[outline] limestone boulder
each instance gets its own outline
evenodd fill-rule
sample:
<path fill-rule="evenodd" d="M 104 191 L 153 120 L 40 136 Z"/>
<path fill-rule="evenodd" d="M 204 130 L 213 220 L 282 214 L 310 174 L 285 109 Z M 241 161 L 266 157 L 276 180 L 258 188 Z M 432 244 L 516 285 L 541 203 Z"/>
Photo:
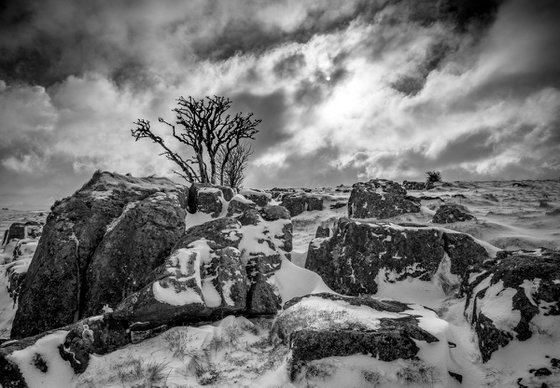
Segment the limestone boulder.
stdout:
<path fill-rule="evenodd" d="M 432 222 L 441 224 L 467 221 L 476 219 L 468 210 L 466 207 L 458 204 L 442 204 L 437 210 L 433 217 Z"/>
<path fill-rule="evenodd" d="M 87 269 L 85 297 L 83 303 L 81 317 L 99 315 L 107 308 L 114 308 L 129 295 L 139 290 L 146 285 L 146 274 L 150 272 L 162 264 L 176 243 L 185 232 L 185 210 L 181 206 L 176 195 L 169 193 L 158 192 L 142 200 L 128 203 L 120 216 L 109 225 L 101 242 L 96 249 Z"/>
<path fill-rule="evenodd" d="M 250 209 L 256 209 L 257 204 L 251 200 L 240 194 L 236 194 L 231 200 L 228 205 L 227 216 L 230 217 L 234 215 L 239 215 Z"/>
<path fill-rule="evenodd" d="M 477 334 L 478 344 L 484 362 L 490 360 L 494 352 L 514 341 L 525 341 L 535 336 L 546 338 L 551 342 L 560 341 L 560 252 L 548 250 L 536 250 L 538 251 L 499 252 L 494 264 L 482 271 L 472 275 L 467 287 L 465 314 Z"/>
<path fill-rule="evenodd" d="M 311 369 L 317 370 L 317 361 L 334 357 L 343 365 L 345 357 L 355 357 L 358 353 L 372 358 L 371 365 L 379 368 L 378 372 L 393 365 L 392 362 L 399 360 L 399 367 L 410 366 L 417 362 L 428 368 L 433 368 L 439 379 L 445 382 L 450 377 L 445 365 L 430 365 L 431 361 L 421 359 L 421 349 L 439 352 L 449 358 L 450 352 L 446 339 L 446 324 L 437 317 L 436 313 L 417 305 L 407 304 L 392 300 L 384 300 L 368 296 L 350 297 L 323 293 L 308 295 L 293 299 L 285 304 L 282 313 L 278 315 L 272 329 L 272 337 L 290 347 L 291 351 L 290 374 L 292 380 L 297 382 L 308 377 Z M 420 322 L 433 321 L 435 325 L 424 325 Z M 438 321 L 442 330 L 435 329 Z M 386 381 L 394 384 L 398 381 Z"/>
<path fill-rule="evenodd" d="M 376 218 L 381 219 L 394 217 L 406 213 L 415 213 L 420 212 L 420 201 L 415 198 L 407 196 L 406 190 L 399 184 L 389 180 L 379 179 L 375 179 L 367 182 L 359 182 L 353 185 L 348 204 L 348 214 L 350 218 Z"/>
<path fill-rule="evenodd" d="M 2 245 L 6 245 L 11 241 L 15 239 L 22 239 L 26 238 L 25 224 L 20 222 L 16 222 L 11 224 L 9 228 L 4 232 L 4 236 L 3 238 Z"/>
<path fill-rule="evenodd" d="M 24 388 L 33 387 L 33 376 L 44 374 L 57 377 L 58 383 L 67 386 L 73 385 L 71 379 L 77 374 L 84 372 L 87 368 L 92 354 L 99 355 L 107 354 L 133 342 L 134 334 L 139 332 L 137 327 L 129 322 L 117 320 L 109 313 L 101 316 L 91 317 L 57 329 L 43 332 L 37 335 L 7 342 L 0 346 L 0 386 Z M 157 329 L 149 334 L 143 333 L 145 338 L 158 334 Z M 68 376 L 69 380 L 65 383 L 61 376 Z M 25 379 L 31 377 L 31 382 Z"/>
<path fill-rule="evenodd" d="M 404 180 L 402 186 L 407 190 L 419 190 L 417 191 L 424 190 L 428 190 L 434 187 L 432 182 L 424 182 L 412 181 L 408 181 Z"/>
<path fill-rule="evenodd" d="M 272 195 L 262 190 L 254 189 L 245 189 L 240 192 L 241 196 L 242 195 L 246 198 L 254 202 L 258 207 L 263 207 L 268 205 L 272 199 Z"/>
<path fill-rule="evenodd" d="M 164 178 L 136 178 L 105 172 L 96 172 L 88 183 L 71 196 L 55 203 L 51 210 L 19 295 L 19 303 L 11 333 L 12 338 L 22 338 L 78 321 L 88 311 L 96 311 L 103 306 L 88 305 L 86 296 L 92 291 L 88 284 L 88 272 L 95 256 L 95 262 L 114 263 L 108 258 L 103 259 L 103 252 L 112 255 L 121 250 L 116 261 L 132 265 L 140 249 L 149 249 L 146 243 L 139 248 L 131 244 L 144 240 L 158 240 L 162 235 L 169 242 L 171 229 L 180 230 L 183 221 L 181 217 L 186 196 L 184 187 Z M 166 210 L 162 211 L 152 224 L 146 225 L 144 230 L 150 231 L 151 235 L 143 236 L 135 230 L 140 224 L 125 226 L 124 221 L 141 222 L 142 218 L 138 213 L 138 209 L 156 209 L 157 205 L 149 205 L 151 200 L 157 201 L 164 198 L 163 207 L 170 201 L 178 208 L 173 211 L 166 209 L 175 215 L 168 221 L 177 225 L 166 225 L 160 230 L 161 223 L 166 223 Z M 171 246 L 157 243 L 155 248 L 149 252 L 162 260 Z M 148 201 L 129 214 L 125 210 L 129 204 L 139 203 Z M 103 280 L 101 276 L 96 282 L 98 288 L 110 283 L 114 278 Z M 133 284 L 135 279 L 131 278 L 122 285 L 123 289 Z M 102 268 L 100 273 L 108 274 Z"/>
<path fill-rule="evenodd" d="M 288 209 L 289 212 L 292 217 L 296 216 L 306 211 L 323 210 L 323 200 L 321 196 L 307 193 L 303 192 L 287 194 L 282 197 L 281 205 Z"/>
<path fill-rule="evenodd" d="M 188 209 L 190 213 L 195 213 L 197 212 L 210 214 L 214 218 L 218 218 L 227 205 L 227 202 L 231 200 L 235 194 L 232 188 L 204 183 L 193 183 L 188 192 Z"/>
<path fill-rule="evenodd" d="M 260 213 L 263 218 L 268 221 L 275 221 L 280 219 L 289 220 L 290 218 L 290 214 L 288 210 L 284 207 L 279 205 L 269 205 L 261 208 Z"/>
<path fill-rule="evenodd" d="M 279 299 L 271 285 L 265 281 L 280 268 L 283 259 L 289 259 L 291 248 L 291 222 L 288 218 L 268 221 L 261 217 L 257 210 L 251 208 L 239 216 L 218 218 L 190 228 L 174 247 L 173 252 L 163 265 L 155 269 L 150 276 L 152 281 L 138 292 L 127 297 L 115 310 L 116 315 L 124 320 L 150 322 L 151 326 L 173 322 L 196 322 L 234 313 L 254 315 L 275 313 L 279 307 Z"/>
<path fill-rule="evenodd" d="M 348 295 L 375 294 L 381 281 L 393 283 L 404 280 L 410 277 L 425 281 L 431 281 L 437 272 L 451 279 L 456 278 L 456 288 L 469 270 L 480 267 L 489 256 L 485 249 L 467 235 L 423 226 L 401 226 L 396 224 L 360 222 L 342 218 L 337 221 L 331 237 L 320 237 L 311 241 L 305 267 L 319 274 L 328 286 L 337 292 Z"/>

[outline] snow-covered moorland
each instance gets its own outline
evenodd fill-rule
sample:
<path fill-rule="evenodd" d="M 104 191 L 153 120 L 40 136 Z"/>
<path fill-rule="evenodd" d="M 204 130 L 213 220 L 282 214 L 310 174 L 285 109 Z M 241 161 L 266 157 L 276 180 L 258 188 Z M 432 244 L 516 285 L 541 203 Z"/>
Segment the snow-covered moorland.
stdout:
<path fill-rule="evenodd" d="M 23 233 L 5 241 L 0 260 L 0 384 L 7 387 L 243 387 L 544 387 L 560 387 L 560 181 L 486 182 L 453 182 L 429 188 L 379 180 L 337 188 L 246 190 L 236 194 L 230 188 L 193 185 L 189 189 L 159 178 L 135 178 L 108 173 L 98 173 L 72 196 L 56 203 L 46 221 L 35 213 L 34 221 L 45 223 L 40 241 L 34 222 Z M 1 211 L 4 231 L 14 221 L 23 221 L 29 214 Z"/>

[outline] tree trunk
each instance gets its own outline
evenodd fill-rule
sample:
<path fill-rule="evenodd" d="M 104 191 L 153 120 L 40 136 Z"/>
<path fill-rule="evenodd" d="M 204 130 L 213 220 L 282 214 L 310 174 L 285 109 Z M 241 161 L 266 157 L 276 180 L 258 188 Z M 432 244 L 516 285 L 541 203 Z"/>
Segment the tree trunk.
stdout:
<path fill-rule="evenodd" d="M 216 184 L 216 164 L 215 159 L 214 161 L 212 157 L 210 161 L 211 173 L 210 180 L 212 184 Z"/>
<path fill-rule="evenodd" d="M 201 152 L 197 152 L 197 162 L 199 166 L 200 174 L 200 179 L 201 183 L 209 183 L 209 181 L 205 163 L 204 164 L 203 156 Z"/>

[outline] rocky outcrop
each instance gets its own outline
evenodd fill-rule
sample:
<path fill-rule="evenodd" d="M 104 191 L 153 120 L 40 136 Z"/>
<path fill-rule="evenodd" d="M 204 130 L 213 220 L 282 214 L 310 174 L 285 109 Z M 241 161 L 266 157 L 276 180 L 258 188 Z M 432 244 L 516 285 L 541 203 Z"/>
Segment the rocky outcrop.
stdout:
<path fill-rule="evenodd" d="M 296 193 L 284 195 L 282 198 L 281 206 L 283 206 L 288 209 L 289 212 L 292 217 L 296 216 L 306 211 L 323 210 L 323 201 L 322 196 L 305 193 Z"/>
<path fill-rule="evenodd" d="M 330 227 L 329 229 L 328 225 L 319 225 L 317 229 L 315 234 L 315 238 L 322 238 L 329 237 L 330 235 Z"/>
<path fill-rule="evenodd" d="M 18 222 L 12 223 L 8 229 L 4 233 L 2 242 L 2 246 L 8 245 L 12 240 L 35 239 L 41 236 L 42 230 L 42 224 L 37 221 L 28 221 L 24 222 Z"/>
<path fill-rule="evenodd" d="M 0 386 L 28 388 L 28 383 L 25 378 L 41 372 L 49 375 L 67 374 L 70 369 L 75 373 L 82 373 L 88 367 L 91 354 L 102 355 L 134 342 L 134 338 L 139 335 L 145 338 L 158 334 L 159 330 L 144 331 L 129 322 L 117 320 L 110 313 L 102 316 L 91 317 L 57 329 L 44 332 L 34 336 L 7 342 L 0 346 Z"/>
<path fill-rule="evenodd" d="M 188 194 L 188 209 L 190 213 L 194 213 L 198 212 L 211 214 L 213 218 L 219 217 L 227 204 L 226 202 L 231 200 L 234 195 L 233 189 L 229 187 L 212 185 L 213 184 L 201 183 L 193 183 L 190 188 Z"/>
<path fill-rule="evenodd" d="M 269 190 L 269 191 L 271 195 L 274 200 L 281 201 L 283 196 L 289 193 L 294 193 L 296 190 L 292 188 L 280 188 L 276 187 Z"/>
<path fill-rule="evenodd" d="M 477 334 L 479 348 L 484 362 L 489 360 L 494 352 L 515 340 L 524 341 L 535 335 L 541 335 L 557 341 L 560 336 L 560 251 L 539 250 L 531 252 L 499 252 L 494 264 L 475 276 L 471 276 L 472 280 L 468 283 L 466 293 L 467 299 L 465 313 Z"/>
<path fill-rule="evenodd" d="M 328 286 L 337 292 L 348 295 L 375 294 L 378 289 L 378 281 L 396 282 L 411 277 L 421 280 L 430 281 L 439 269 L 446 270 L 451 277 L 463 277 L 469 270 L 479 267 L 488 256 L 486 250 L 475 242 L 473 238 L 465 234 L 443 231 L 435 228 L 414 226 L 401 226 L 393 224 L 367 223 L 340 218 L 335 226 L 332 238 L 315 238 L 310 244 L 305 267 L 319 274 Z"/>
<path fill-rule="evenodd" d="M 163 265 L 153 271 L 151 275 L 151 282 L 138 292 L 126 298 L 115 310 L 115 315 L 123 320 L 149 322 L 151 326 L 173 322 L 195 322 L 234 313 L 259 314 L 274 314 L 279 306 L 279 301 L 272 286 L 265 281 L 280 268 L 282 259 L 288 259 L 291 248 L 291 220 L 281 218 L 267 222 L 255 209 L 250 209 L 236 217 L 223 217 L 190 228 L 175 246 L 172 253 Z"/>
<path fill-rule="evenodd" d="M 412 181 L 408 181 L 404 180 L 402 186 L 407 190 L 428 190 L 433 188 L 434 187 L 432 182 L 424 182 Z"/>
<path fill-rule="evenodd" d="M 4 386 L 27 386 L 23 376 L 33 368 L 41 370 L 54 367 L 81 373 L 87 368 L 91 354 L 102 355 L 129 344 L 144 340 L 173 325 L 220 319 L 229 314 L 256 316 L 276 314 L 281 305 L 278 289 L 267 281 L 281 266 L 282 260 L 289 259 L 292 246 L 292 226 L 287 209 L 276 205 L 267 205 L 258 209 L 251 206 L 231 217 L 220 217 L 184 230 L 185 211 L 174 187 L 171 191 L 159 191 L 123 205 L 119 216 L 108 221 L 86 267 L 85 305 L 81 305 L 85 314 L 103 310 L 104 314 L 82 319 L 66 325 L 58 325 L 56 330 L 41 330 L 40 334 L 5 343 L 0 348 L 0 383 Z M 84 200 L 98 196 L 110 202 L 117 187 L 121 185 L 104 185 L 103 196 L 90 189 Z M 120 176 L 100 174 L 99 180 L 113 179 L 120 180 Z M 83 237 L 75 222 L 70 226 L 72 233 Z M 58 295 L 48 294 L 52 301 L 57 303 Z M 251 202 L 240 195 L 239 203 Z M 169 243 L 168 254 L 161 253 Z M 50 359 L 44 359 L 42 355 L 48 353 Z M 60 357 L 64 363 L 52 358 Z M 53 355 L 53 345 L 57 351 Z"/>
<path fill-rule="evenodd" d="M 153 260 L 151 265 L 156 266 L 161 263 L 173 245 L 173 235 L 177 236 L 184 223 L 185 188 L 167 179 L 157 178 L 136 178 L 98 171 L 87 184 L 71 196 L 55 203 L 51 209 L 34 257 L 30 265 L 19 296 L 19 305 L 12 328 L 11 338 L 22 338 L 77 321 L 88 312 L 97 311 L 104 306 L 85 303 L 88 295 L 103 303 L 114 300 L 119 292 L 124 295 L 138 286 L 140 269 L 135 267 L 134 262 L 141 250 L 153 245 L 147 252 L 141 254 L 140 261 L 144 264 Z M 104 269 L 104 264 L 116 269 L 119 263 L 128 267 L 133 276 L 128 279 L 128 271 L 120 271 L 117 276 Z M 152 213 L 141 215 L 139 209 L 151 209 Z M 94 281 L 95 288 L 89 286 L 88 281 Z M 113 284 L 116 280 L 121 284 Z"/>
<path fill-rule="evenodd" d="M 335 192 L 350 193 L 351 191 L 351 187 L 347 186 L 343 184 L 341 184 L 337 186 L 336 185 Z"/>
<path fill-rule="evenodd" d="M 420 212 L 420 201 L 412 197 L 408 197 L 405 189 L 399 184 L 389 180 L 379 179 L 375 179 L 367 182 L 358 182 L 352 186 L 352 190 L 348 204 L 348 214 L 350 218 L 390 218 L 402 214 Z"/>
<path fill-rule="evenodd" d="M 263 218 L 268 221 L 273 221 L 281 219 L 290 220 L 290 214 L 288 210 L 284 207 L 279 205 L 269 205 L 260 209 L 260 213 Z"/>
<path fill-rule="evenodd" d="M 9 228 L 5 231 L 3 239 L 2 245 L 7 245 L 11 240 L 16 239 L 24 239 L 25 237 L 25 224 L 23 223 L 15 222 L 17 223 L 12 223 Z"/>
<path fill-rule="evenodd" d="M 272 336 L 290 347 L 292 351 L 292 357 L 290 365 L 292 380 L 297 380 L 300 375 L 312 361 L 334 356 L 349 356 L 357 354 L 368 355 L 380 361 L 389 362 L 397 360 L 417 360 L 421 346 L 440 342 L 441 333 L 431 333 L 420 325 L 419 319 L 439 321 L 435 312 L 416 305 L 411 305 L 391 300 L 382 300 L 368 296 L 358 297 L 348 297 L 322 293 L 296 298 L 286 303 L 282 312 L 277 318 L 272 329 Z M 447 343 L 442 344 L 446 349 Z"/>
<path fill-rule="evenodd" d="M 272 199 L 272 195 L 262 190 L 254 189 L 245 189 L 239 193 L 249 200 L 253 201 L 258 207 L 263 207 L 268 205 Z"/>
<path fill-rule="evenodd" d="M 283 258 L 290 259 L 292 227 L 288 211 L 283 207 L 272 205 L 258 206 L 241 195 L 233 197 L 231 189 L 196 184 L 191 186 L 187 202 L 184 188 L 164 179 L 151 178 L 141 179 L 107 173 L 97 173 L 86 185 L 72 196 L 54 205 L 45 227 L 45 231 L 20 292 L 21 280 L 16 283 L 20 303 L 12 330 L 12 338 L 21 338 L 66 325 L 85 317 L 116 309 L 121 319 L 150 321 L 154 325 L 180 320 L 195 321 L 218 315 L 237 312 L 252 314 L 274 313 L 280 304 L 275 291 L 266 281 L 278 269 Z M 228 207 L 236 217 L 223 217 L 191 228 L 185 232 L 186 202 L 194 203 L 197 210 L 211 215 L 222 214 L 223 207 L 213 209 L 213 202 Z"/>
<path fill-rule="evenodd" d="M 330 204 L 330 209 L 337 209 L 345 207 L 347 207 L 348 203 L 349 202 L 343 201 L 338 201 Z"/>
<path fill-rule="evenodd" d="M 441 224 L 459 222 L 467 221 L 476 219 L 468 210 L 466 207 L 458 204 L 442 204 L 437 210 L 433 217 L 432 222 Z"/>
<path fill-rule="evenodd" d="M 85 298 L 82 303 L 82 310 L 81 317 L 97 315 L 103 312 L 103 308 L 114 308 L 127 296 L 136 292 L 146 285 L 146 274 L 162 264 L 174 245 L 185 232 L 185 211 L 179 203 L 177 196 L 167 193 L 157 192 L 143 200 L 127 204 L 121 215 L 109 225 L 101 242 L 96 248 L 87 270 Z"/>
<path fill-rule="evenodd" d="M 250 209 L 256 209 L 256 203 L 239 194 L 236 194 L 231 200 L 228 205 L 227 216 L 230 217 L 236 215 L 241 214 Z"/>

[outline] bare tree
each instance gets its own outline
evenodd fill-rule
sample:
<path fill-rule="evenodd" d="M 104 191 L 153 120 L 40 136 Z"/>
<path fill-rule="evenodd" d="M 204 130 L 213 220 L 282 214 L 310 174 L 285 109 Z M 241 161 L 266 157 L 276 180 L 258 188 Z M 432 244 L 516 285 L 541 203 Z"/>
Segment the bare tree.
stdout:
<path fill-rule="evenodd" d="M 424 174 L 426 174 L 426 182 L 432 184 L 436 182 L 441 182 L 442 180 L 441 172 L 436 170 L 432 170 L 434 171 L 428 171 Z"/>
<path fill-rule="evenodd" d="M 226 162 L 224 162 L 226 154 L 226 149 L 220 149 L 217 160 L 221 167 L 220 176 L 220 184 L 229 186 L 235 188 L 239 188 L 241 185 L 245 177 L 244 173 L 248 164 L 249 157 L 254 153 L 250 145 L 241 144 L 230 152 Z"/>
<path fill-rule="evenodd" d="M 253 138 L 258 131 L 257 127 L 261 120 L 253 119 L 253 114 L 237 113 L 233 116 L 227 112 L 231 107 L 232 102 L 229 98 L 216 96 L 199 99 L 179 97 L 177 101 L 177 107 L 173 109 L 175 116 L 175 122 L 171 123 L 161 118 L 157 120 L 171 129 L 172 136 L 180 143 L 186 146 L 187 150 L 183 156 L 169 148 L 165 143 L 164 139 L 153 132 L 148 120 L 138 119 L 135 123 L 136 127 L 130 130 L 136 141 L 143 138 L 147 138 L 160 145 L 164 150 L 161 154 L 178 165 L 181 171 L 173 171 L 188 181 L 208 183 L 224 182 L 224 169 L 230 161 L 233 152 L 242 145 L 242 141 Z"/>

